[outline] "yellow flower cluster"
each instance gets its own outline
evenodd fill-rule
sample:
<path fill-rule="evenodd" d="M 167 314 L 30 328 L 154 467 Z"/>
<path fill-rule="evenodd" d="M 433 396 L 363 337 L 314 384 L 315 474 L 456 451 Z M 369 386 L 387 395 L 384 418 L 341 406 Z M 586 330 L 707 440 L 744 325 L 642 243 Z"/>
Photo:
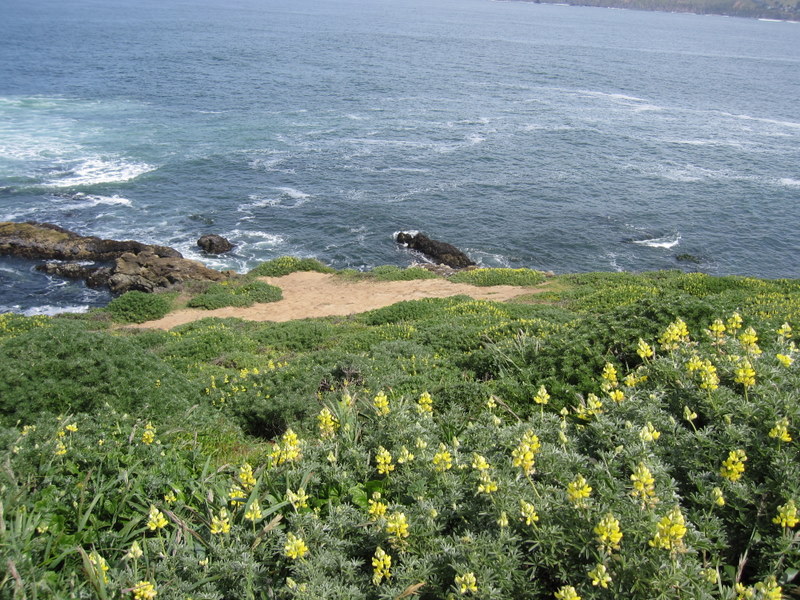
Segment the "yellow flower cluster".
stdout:
<path fill-rule="evenodd" d="M 372 497 L 368 502 L 369 505 L 368 512 L 372 521 L 376 521 L 385 516 L 388 508 L 387 504 L 380 501 L 381 495 L 379 492 L 375 492 Z"/>
<path fill-rule="evenodd" d="M 156 505 L 151 505 L 149 511 L 148 516 L 147 527 L 151 530 L 156 530 L 164 528 L 168 523 L 163 513 L 154 506 Z"/>
<path fill-rule="evenodd" d="M 528 476 L 534 473 L 535 467 L 535 458 L 541 447 L 540 439 L 534 434 L 532 430 L 527 430 L 518 446 L 512 452 L 512 462 L 513 466 L 521 468 L 524 474 Z"/>
<path fill-rule="evenodd" d="M 401 448 L 397 458 L 397 463 L 400 464 L 410 463 L 415 459 L 415 455 L 409 451 L 409 450 L 404 444 Z"/>
<path fill-rule="evenodd" d="M 339 428 L 339 421 L 328 407 L 324 407 L 317 416 L 318 426 L 320 432 L 320 436 L 324 439 L 325 438 L 333 437 Z"/>
<path fill-rule="evenodd" d="M 392 561 L 391 556 L 378 546 L 372 559 L 373 573 L 372 581 L 375 586 L 379 585 L 384 579 L 388 579 L 392 577 L 390 570 Z"/>
<path fill-rule="evenodd" d="M 443 443 L 440 443 L 438 452 L 434 455 L 432 460 L 435 470 L 439 472 L 443 472 L 452 468 L 452 455 Z"/>
<path fill-rule="evenodd" d="M 464 595 L 477 592 L 478 591 L 476 578 L 473 572 L 468 572 L 461 575 L 457 575 L 455 578 L 455 585 L 460 595 Z"/>
<path fill-rule="evenodd" d="M 385 393 L 381 391 L 379 394 L 374 397 L 373 402 L 373 406 L 375 407 L 376 411 L 379 416 L 384 416 L 390 414 L 389 400 Z"/>
<path fill-rule="evenodd" d="M 758 341 L 758 337 L 756 332 L 752 327 L 748 327 L 739 337 L 739 340 L 742 345 L 742 347 L 747 353 L 755 356 L 761 354 L 762 352 L 757 343 Z"/>
<path fill-rule="evenodd" d="M 246 501 L 246 495 L 243 489 L 237 483 L 233 483 L 229 491 L 228 496 L 230 504 L 235 507 L 241 505 L 243 505 Z"/>
<path fill-rule="evenodd" d="M 794 360 L 792 356 L 779 353 L 775 355 L 777 359 L 784 367 L 789 367 L 793 364 Z"/>
<path fill-rule="evenodd" d="M 652 348 L 647 342 L 640 338 L 638 342 L 637 349 L 637 353 L 644 361 L 650 358 L 655 354 Z"/>
<path fill-rule="evenodd" d="M 478 471 L 480 482 L 478 486 L 478 493 L 490 494 L 497 491 L 498 487 L 496 482 L 492 480 L 489 474 L 490 465 L 486 459 L 481 455 L 474 453 L 473 458 L 472 467 Z"/>
<path fill-rule="evenodd" d="M 715 321 L 711 324 L 706 332 L 711 339 L 712 345 L 719 346 L 725 344 L 725 335 L 726 329 L 725 325 L 721 319 L 715 319 Z"/>
<path fill-rule="evenodd" d="M 735 333 L 739 329 L 742 327 L 743 321 L 741 316 L 738 312 L 734 312 L 731 316 L 726 322 L 726 327 L 731 333 Z"/>
<path fill-rule="evenodd" d="M 598 523 L 593 530 L 596 535 L 599 542 L 601 550 L 609 553 L 620 548 L 620 542 L 623 536 L 621 531 L 619 522 L 612 513 L 607 513 Z"/>
<path fill-rule="evenodd" d="M 138 582 L 131 590 L 134 600 L 151 600 L 156 597 L 157 593 L 155 585 L 148 581 L 144 580 Z"/>
<path fill-rule="evenodd" d="M 792 328 L 788 323 L 784 322 L 780 328 L 775 332 L 778 334 L 780 342 L 784 342 L 792 338 Z"/>
<path fill-rule="evenodd" d="M 245 462 L 240 468 L 239 472 L 238 477 L 244 490 L 248 490 L 252 489 L 256 485 L 256 480 L 254 476 L 252 467 L 249 463 Z"/>
<path fill-rule="evenodd" d="M 141 439 L 142 443 L 149 445 L 155 441 L 155 437 L 156 429 L 150 421 L 146 425 L 143 433 Z"/>
<path fill-rule="evenodd" d="M 278 466 L 286 462 L 294 462 L 298 461 L 302 458 L 301 443 L 297 435 L 292 429 L 288 429 L 282 436 L 280 442 L 276 443 L 270 455 L 274 466 Z"/>
<path fill-rule="evenodd" d="M 771 575 L 763 582 L 759 582 L 754 585 L 755 589 L 758 594 L 760 599 L 765 600 L 782 600 L 782 587 L 778 585 L 775 577 Z"/>
<path fill-rule="evenodd" d="M 386 531 L 389 535 L 390 543 L 395 546 L 401 545 L 405 539 L 409 536 L 409 528 L 406 516 L 403 512 L 394 512 L 387 518 Z"/>
<path fill-rule="evenodd" d="M 689 341 L 689 333 L 685 322 L 679 318 L 668 326 L 658 341 L 665 350 L 673 350 L 677 349 L 680 343 Z"/>
<path fill-rule="evenodd" d="M 722 490 L 718 487 L 714 487 L 712 490 L 712 494 L 714 502 L 717 506 L 724 506 L 726 502 Z"/>
<path fill-rule="evenodd" d="M 786 503 L 778 507 L 778 515 L 773 519 L 773 523 L 779 524 L 782 527 L 794 528 L 800 520 L 798 517 L 798 510 L 793 499 L 791 499 Z"/>
<path fill-rule="evenodd" d="M 292 532 L 288 533 L 286 542 L 284 548 L 284 555 L 292 559 L 303 558 L 308 552 L 308 548 L 303 539 Z"/>
<path fill-rule="evenodd" d="M 550 396 L 546 389 L 544 385 L 541 385 L 534 397 L 534 403 L 541 405 L 545 405 L 549 402 Z"/>
<path fill-rule="evenodd" d="M 755 385 L 755 372 L 749 360 L 744 360 L 735 371 L 734 381 L 741 384 L 746 388 Z"/>
<path fill-rule="evenodd" d="M 776 438 L 780 441 L 785 442 L 791 442 L 792 438 L 788 430 L 789 422 L 788 418 L 784 417 L 775 422 L 774 426 L 768 433 L 769 437 Z"/>
<path fill-rule="evenodd" d="M 223 507 L 216 516 L 212 516 L 212 520 L 210 530 L 211 533 L 215 535 L 220 534 L 226 534 L 230 532 L 231 525 L 227 509 Z"/>
<path fill-rule="evenodd" d="M 389 451 L 382 446 L 381 445 L 376 453 L 376 467 L 379 474 L 387 475 L 396 468 L 392 463 L 392 457 Z"/>
<path fill-rule="evenodd" d="M 422 415 L 431 415 L 433 411 L 432 402 L 432 398 L 430 394 L 426 391 L 420 395 L 417 404 L 417 412 Z"/>
<path fill-rule="evenodd" d="M 712 391 L 717 389 L 719 384 L 719 378 L 717 374 L 717 370 L 715 365 L 713 365 L 709 359 L 703 359 L 699 373 L 700 379 L 700 388 Z"/>
<path fill-rule="evenodd" d="M 291 489 L 287 489 L 286 497 L 295 510 L 298 510 L 302 508 L 306 508 L 308 505 L 309 496 L 306 493 L 304 488 L 300 488 L 295 494 Z"/>
<path fill-rule="evenodd" d="M 592 487 L 589 486 L 583 475 L 579 474 L 574 480 L 568 483 L 566 492 L 568 500 L 576 507 L 582 508 L 587 506 L 586 500 L 590 495 L 592 491 Z"/>
<path fill-rule="evenodd" d="M 602 409 L 603 403 L 594 393 L 589 393 L 585 400 L 581 398 L 581 402 L 575 409 L 577 416 L 581 419 L 588 420 L 603 413 Z M 618 402 L 622 400 L 617 400 L 618 396 L 611 395 L 612 399 Z M 617 390 L 611 390 L 611 394 Z"/>
<path fill-rule="evenodd" d="M 109 578 L 107 574 L 109 567 L 105 559 L 100 554 L 93 550 L 88 556 L 89 561 L 93 567 L 99 579 L 101 579 L 105 584 L 109 583 Z"/>
<path fill-rule="evenodd" d="M 601 376 L 603 380 L 602 387 L 606 391 L 610 389 L 616 388 L 618 385 L 617 373 L 616 369 L 613 364 L 607 362 L 604 366 L 603 371 Z"/>
<path fill-rule="evenodd" d="M 649 541 L 650 546 L 665 549 L 674 552 L 678 551 L 683 548 L 683 539 L 686 533 L 685 521 L 679 507 L 675 506 L 661 519 L 657 525 L 657 531 L 652 540 Z"/>
<path fill-rule="evenodd" d="M 256 521 L 261 520 L 263 516 L 258 498 L 254 498 L 249 505 L 244 515 L 246 519 L 251 521 L 255 523 Z"/>
<path fill-rule="evenodd" d="M 639 462 L 633 473 L 630 477 L 633 483 L 633 489 L 630 494 L 635 498 L 640 499 L 644 507 L 653 507 L 658 501 L 655 491 L 654 485 L 655 481 L 648 467 L 643 462 Z"/>
<path fill-rule="evenodd" d="M 608 584 L 613 580 L 608 573 L 605 564 L 598 564 L 593 569 L 588 572 L 588 574 L 592 581 L 592 586 L 599 586 L 603 588 L 608 588 Z"/>
<path fill-rule="evenodd" d="M 562 586 L 559 590 L 555 592 L 554 596 L 556 600 L 582 600 L 573 586 Z"/>
<path fill-rule="evenodd" d="M 653 442 L 658 440 L 661 434 L 649 421 L 641 429 L 639 435 L 640 439 L 644 442 Z"/>
<path fill-rule="evenodd" d="M 130 559 L 137 560 L 143 556 L 143 552 L 138 542 L 134 541 L 131 545 L 129 551 L 124 555 L 123 559 Z"/>
<path fill-rule="evenodd" d="M 538 515 L 533 504 L 528 502 L 524 500 L 520 500 L 520 510 L 522 518 L 526 524 L 530 526 L 535 524 L 539 519 Z"/>
<path fill-rule="evenodd" d="M 733 482 L 737 481 L 741 478 L 745 468 L 744 462 L 747 461 L 747 457 L 743 449 L 738 449 L 729 452 L 728 458 L 724 461 L 720 470 L 721 476 Z"/>

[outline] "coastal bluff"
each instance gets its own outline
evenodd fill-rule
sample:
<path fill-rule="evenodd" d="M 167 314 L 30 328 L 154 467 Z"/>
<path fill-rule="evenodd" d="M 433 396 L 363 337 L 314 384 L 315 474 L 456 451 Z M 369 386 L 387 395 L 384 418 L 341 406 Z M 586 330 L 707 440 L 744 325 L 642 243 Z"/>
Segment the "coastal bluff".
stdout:
<path fill-rule="evenodd" d="M 121 241 L 104 239 L 94 236 L 85 236 L 53 224 L 28 221 L 23 223 L 11 222 L 0 222 L 0 255 L 11 256 L 28 259 L 50 261 L 37 266 L 38 270 L 63 277 L 82 279 L 91 287 L 108 287 L 114 294 L 134 290 L 148 292 L 163 291 L 190 280 L 211 281 L 223 281 L 231 276 L 231 272 L 222 272 L 207 268 L 199 262 L 183 258 L 182 254 L 171 247 L 147 244 L 130 240 Z"/>

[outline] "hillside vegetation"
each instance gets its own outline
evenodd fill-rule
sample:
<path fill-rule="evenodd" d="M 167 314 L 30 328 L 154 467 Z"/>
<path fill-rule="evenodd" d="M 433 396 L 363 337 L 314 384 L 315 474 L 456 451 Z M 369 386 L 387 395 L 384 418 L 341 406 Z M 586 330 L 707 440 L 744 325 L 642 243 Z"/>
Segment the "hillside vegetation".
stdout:
<path fill-rule="evenodd" d="M 129 322 L 169 309 L 170 303 L 130 297 L 110 311 L 54 318 L 0 314 L 0 598 L 313 599 L 477 598 L 492 599 L 777 599 L 796 592 L 800 554 L 800 361 L 795 342 L 800 323 L 800 281 L 775 281 L 674 272 L 572 274 L 551 279 L 546 292 L 505 304 L 458 297 L 403 302 L 356 316 L 273 323 L 204 319 L 165 332 L 113 327 L 108 316 Z M 479 276 L 486 283 L 505 283 L 501 270 Z M 215 288 L 201 291 L 219 299 L 232 291 Z M 507 276 L 527 281 L 540 278 L 515 271 Z"/>

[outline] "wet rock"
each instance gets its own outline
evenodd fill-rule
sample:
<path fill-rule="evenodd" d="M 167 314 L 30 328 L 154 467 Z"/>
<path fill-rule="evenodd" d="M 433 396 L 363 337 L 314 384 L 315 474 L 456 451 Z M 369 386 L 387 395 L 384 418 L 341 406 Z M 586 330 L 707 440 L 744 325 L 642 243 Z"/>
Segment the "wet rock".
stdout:
<path fill-rule="evenodd" d="M 222 272 L 207 268 L 199 262 L 181 258 L 169 257 L 163 257 L 151 250 L 146 250 L 137 254 L 127 253 L 116 259 L 108 281 L 108 285 L 112 292 L 119 293 L 132 290 L 147 292 L 166 290 L 190 280 L 213 281 L 222 281 L 229 278 L 230 272 Z"/>
<path fill-rule="evenodd" d="M 208 234 L 200 237 L 197 241 L 197 245 L 207 253 L 212 254 L 218 254 L 230 251 L 233 247 L 233 244 L 225 238 L 216 234 Z"/>
<path fill-rule="evenodd" d="M 465 254 L 453 245 L 429 238 L 423 234 L 415 233 L 399 232 L 396 237 L 397 242 L 424 255 L 433 261 L 439 264 L 443 264 L 453 268 L 465 268 L 477 264 Z"/>

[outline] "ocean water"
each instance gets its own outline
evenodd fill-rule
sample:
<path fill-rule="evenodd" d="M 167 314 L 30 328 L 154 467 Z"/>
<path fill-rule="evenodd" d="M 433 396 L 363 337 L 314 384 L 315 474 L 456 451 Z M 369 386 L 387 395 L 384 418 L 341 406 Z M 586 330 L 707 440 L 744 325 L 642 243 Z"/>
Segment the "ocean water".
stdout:
<path fill-rule="evenodd" d="M 800 278 L 800 115 L 800 24 L 728 18 L 483 0 L 139 0 L 4 0 L 0 22 L 0 220 L 52 222 L 85 234 L 170 245 L 212 267 L 243 270 L 280 255 L 314 256 L 338 268 L 367 268 L 381 264 L 407 265 L 421 259 L 393 243 L 394 232 L 414 229 L 459 246 L 482 265 L 538 268 L 558 272 L 678 268 L 720 274 Z M 108 294 L 35 272 L 32 262 L 0 257 L 0 311 L 42 313 L 83 309 L 108 302 Z M 233 254 L 204 257 L 194 243 L 202 233 L 221 233 L 237 245 Z M 680 254 L 693 254 L 700 263 L 679 262 Z"/>

